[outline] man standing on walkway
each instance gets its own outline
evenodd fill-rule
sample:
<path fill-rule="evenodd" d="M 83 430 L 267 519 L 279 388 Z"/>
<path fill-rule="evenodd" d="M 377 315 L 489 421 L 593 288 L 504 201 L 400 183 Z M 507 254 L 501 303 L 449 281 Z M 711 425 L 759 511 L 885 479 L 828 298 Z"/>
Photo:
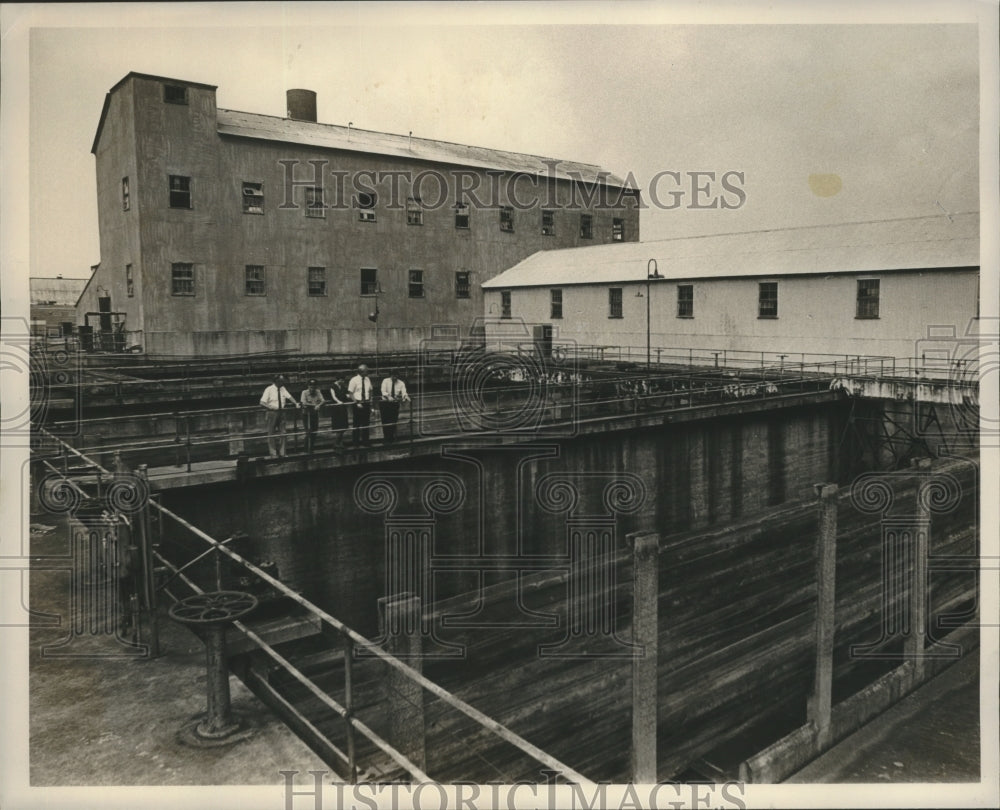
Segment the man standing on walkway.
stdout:
<path fill-rule="evenodd" d="M 298 403 L 285 387 L 287 380 L 283 375 L 277 375 L 274 379 L 273 384 L 266 388 L 259 403 L 266 411 L 266 419 L 269 453 L 270 457 L 286 456 L 286 441 L 283 408 L 287 406 L 298 407 Z"/>
<path fill-rule="evenodd" d="M 302 392 L 300 400 L 303 409 L 306 434 L 306 447 L 308 454 L 314 450 L 319 421 L 319 410 L 326 401 L 318 388 L 316 379 L 311 379 L 308 384 L 308 388 Z"/>
<path fill-rule="evenodd" d="M 372 402 L 372 383 L 368 376 L 368 367 L 362 363 L 358 368 L 358 372 L 348 383 L 348 394 L 352 402 L 353 424 L 353 438 L 355 446 L 362 443 L 366 445 L 370 444 L 370 422 Z"/>
<path fill-rule="evenodd" d="M 391 443 L 395 438 L 401 402 L 409 400 L 405 383 L 397 376 L 395 371 L 390 371 L 388 376 L 381 382 L 381 397 L 379 408 L 385 443 Z"/>

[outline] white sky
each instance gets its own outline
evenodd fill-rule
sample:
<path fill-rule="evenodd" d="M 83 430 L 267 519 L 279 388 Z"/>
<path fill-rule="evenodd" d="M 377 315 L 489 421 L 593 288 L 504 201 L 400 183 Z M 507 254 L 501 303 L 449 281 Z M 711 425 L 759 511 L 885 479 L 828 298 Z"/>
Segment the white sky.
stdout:
<path fill-rule="evenodd" d="M 432 15 L 425 7 L 271 5 L 206 4 L 175 9 L 147 6 L 35 9 L 29 40 L 30 94 L 30 275 L 86 276 L 99 259 L 94 162 L 90 149 L 106 91 L 130 70 L 217 85 L 219 107 L 284 116 L 286 88 L 303 86 L 317 91 L 319 121 L 506 149 L 600 164 L 618 174 L 634 173 L 649 202 L 648 183 L 658 171 L 743 171 L 747 202 L 737 211 L 648 210 L 641 216 L 642 239 L 977 209 L 979 94 L 978 32 L 974 25 L 677 25 L 692 13 L 661 5 L 619 6 L 613 16 L 607 4 L 473 8 L 478 24 L 457 24 L 471 18 L 466 3 Z M 831 198 L 814 195 L 807 179 L 814 173 L 840 175 L 843 190 Z M 848 8 L 838 19 L 860 19 Z M 507 25 L 538 18 L 545 24 Z M 664 179 L 660 197 L 675 186 Z"/>

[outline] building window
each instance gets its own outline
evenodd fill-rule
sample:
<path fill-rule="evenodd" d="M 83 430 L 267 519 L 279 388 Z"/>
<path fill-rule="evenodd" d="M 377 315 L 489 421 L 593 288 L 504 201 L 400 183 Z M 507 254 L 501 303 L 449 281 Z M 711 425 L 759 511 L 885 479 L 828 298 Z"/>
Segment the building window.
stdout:
<path fill-rule="evenodd" d="M 581 214 L 580 221 L 580 237 L 590 239 L 593 235 L 593 219 L 592 215 L 586 214 Z"/>
<path fill-rule="evenodd" d="M 693 285 L 687 284 L 683 284 L 677 286 L 677 317 L 684 318 L 689 318 L 693 317 Z"/>
<path fill-rule="evenodd" d="M 130 210 L 130 200 L 129 179 L 127 176 L 122 178 L 121 186 L 122 190 L 122 201 L 123 211 L 127 211 Z"/>
<path fill-rule="evenodd" d="M 511 293 L 508 289 L 500 292 L 501 298 L 501 319 L 509 319 L 512 317 L 511 310 Z"/>
<path fill-rule="evenodd" d="M 359 221 L 366 222 L 376 222 L 376 217 L 375 207 L 377 200 L 377 195 L 370 193 L 360 193 L 355 196 L 355 206 L 359 211 Z"/>
<path fill-rule="evenodd" d="M 407 203 L 407 224 L 419 226 L 423 224 L 421 201 L 419 197 L 409 197 Z"/>
<path fill-rule="evenodd" d="M 195 293 L 194 282 L 194 268 L 192 263 L 173 263 L 171 266 L 171 285 L 172 295 L 177 296 L 193 296 Z"/>
<path fill-rule="evenodd" d="M 410 298 L 424 298 L 424 292 L 423 271 L 411 269 L 408 274 L 408 294 Z"/>
<path fill-rule="evenodd" d="M 622 288 L 609 288 L 609 318 L 618 319 L 623 318 L 623 293 Z"/>
<path fill-rule="evenodd" d="M 619 242 L 624 241 L 624 234 L 625 226 L 624 219 L 620 218 L 613 218 L 612 223 L 612 241 L 617 241 Z"/>
<path fill-rule="evenodd" d="M 326 281 L 326 267 L 308 267 L 307 290 L 309 296 L 327 296 Z"/>
<path fill-rule="evenodd" d="M 880 281 L 876 279 L 859 279 L 857 283 L 857 302 L 856 319 L 879 319 L 879 307 Z"/>
<path fill-rule="evenodd" d="M 543 210 L 541 213 L 541 231 L 542 235 L 551 236 L 555 236 L 554 214 L 555 212 L 551 210 Z"/>
<path fill-rule="evenodd" d="M 467 271 L 460 271 L 455 273 L 455 297 L 459 299 L 466 299 L 470 298 L 470 273 Z"/>
<path fill-rule="evenodd" d="M 376 294 L 378 290 L 377 275 L 377 269 L 371 268 L 361 268 L 361 296 L 372 296 Z"/>
<path fill-rule="evenodd" d="M 455 229 L 470 229 L 470 222 L 469 207 L 466 203 L 457 202 L 455 205 Z"/>
<path fill-rule="evenodd" d="M 513 208 L 508 206 L 500 207 L 500 230 L 504 232 L 514 232 Z"/>
<path fill-rule="evenodd" d="M 164 84 L 164 94 L 163 98 L 165 103 L 186 105 L 188 104 L 187 87 L 179 85 Z"/>
<path fill-rule="evenodd" d="M 258 265 L 247 265 L 245 268 L 245 294 L 249 296 L 262 296 L 266 294 L 265 267 Z"/>
<path fill-rule="evenodd" d="M 306 217 L 321 218 L 325 217 L 325 205 L 322 187 L 305 187 L 305 203 L 306 201 L 305 213 Z"/>
<path fill-rule="evenodd" d="M 563 315 L 563 308 L 562 289 L 552 289 L 550 292 L 550 319 L 562 319 Z"/>
<path fill-rule="evenodd" d="M 776 282 L 761 282 L 759 285 L 759 318 L 778 318 L 778 286 Z"/>
<path fill-rule="evenodd" d="M 126 293 L 128 297 L 134 297 L 134 284 L 132 264 L 126 264 L 125 269 L 125 273 Z"/>
<path fill-rule="evenodd" d="M 169 175 L 169 204 L 171 208 L 178 208 L 191 209 L 190 177 L 185 176 Z"/>
<path fill-rule="evenodd" d="M 242 182 L 242 188 L 243 212 L 249 214 L 264 214 L 264 202 L 263 183 L 255 182 Z"/>

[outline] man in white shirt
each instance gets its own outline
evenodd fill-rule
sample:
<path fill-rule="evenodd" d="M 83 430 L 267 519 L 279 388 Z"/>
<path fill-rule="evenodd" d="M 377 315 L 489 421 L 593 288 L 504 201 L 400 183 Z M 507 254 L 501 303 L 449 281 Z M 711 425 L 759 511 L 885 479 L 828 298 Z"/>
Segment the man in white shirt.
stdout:
<path fill-rule="evenodd" d="M 296 400 L 285 388 L 286 378 L 282 375 L 277 375 L 274 379 L 273 384 L 266 388 L 260 400 L 260 404 L 266 411 L 266 419 L 269 453 L 270 457 L 286 456 L 286 439 L 284 427 L 284 418 L 283 407 L 288 406 L 298 407 Z"/>
<path fill-rule="evenodd" d="M 390 371 L 388 376 L 381 383 L 381 399 L 379 403 L 379 408 L 385 442 L 389 443 L 395 440 L 400 403 L 410 399 L 407 392 L 405 383 L 397 376 L 395 371 Z"/>
<path fill-rule="evenodd" d="M 348 383 L 348 396 L 352 400 L 353 428 L 353 439 L 356 446 L 362 443 L 366 445 L 370 443 L 370 422 L 372 402 L 372 382 L 368 376 L 368 367 L 363 364 L 358 367 L 358 372 Z"/>

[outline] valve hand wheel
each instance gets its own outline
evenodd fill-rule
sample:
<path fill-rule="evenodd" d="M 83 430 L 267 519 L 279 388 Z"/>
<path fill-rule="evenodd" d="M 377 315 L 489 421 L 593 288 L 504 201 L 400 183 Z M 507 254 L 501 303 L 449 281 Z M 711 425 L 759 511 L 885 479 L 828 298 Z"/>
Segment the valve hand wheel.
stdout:
<path fill-rule="evenodd" d="M 238 591 L 218 591 L 192 595 L 179 601 L 170 607 L 169 614 L 176 621 L 187 624 L 205 625 L 230 623 L 237 620 L 251 611 L 257 606 L 259 600 L 251 594 Z"/>

